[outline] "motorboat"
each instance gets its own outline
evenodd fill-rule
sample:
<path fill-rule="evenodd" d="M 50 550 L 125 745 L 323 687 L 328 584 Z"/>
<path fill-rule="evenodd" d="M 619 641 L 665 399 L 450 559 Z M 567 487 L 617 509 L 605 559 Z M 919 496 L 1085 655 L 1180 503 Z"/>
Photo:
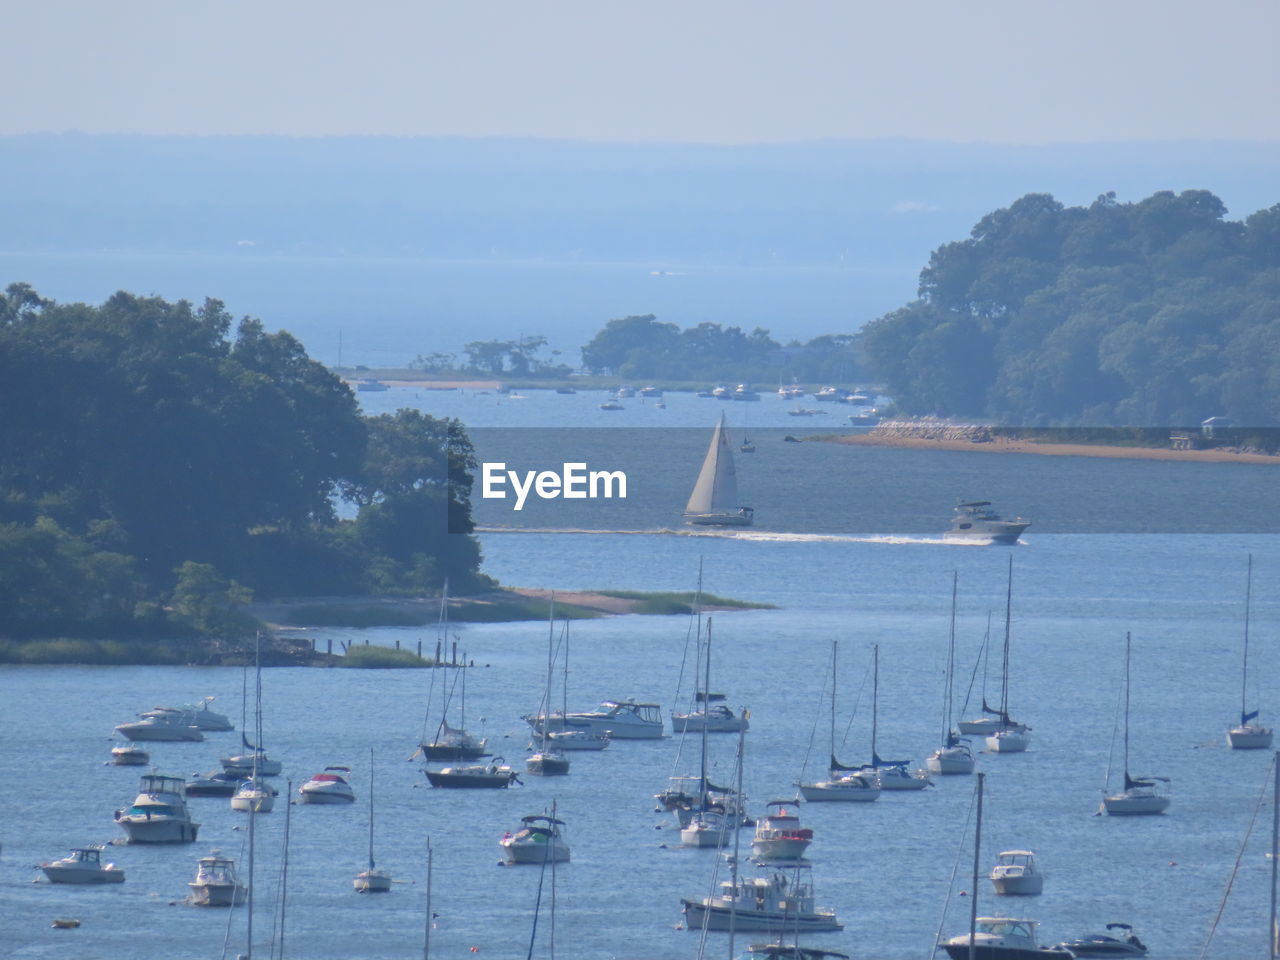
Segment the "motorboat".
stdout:
<path fill-rule="evenodd" d="M 799 790 L 805 802 L 868 802 L 877 800 L 882 795 L 877 777 L 867 777 L 860 774 L 848 774 L 838 777 L 833 770 L 831 777 L 825 780 L 799 784 Z"/>
<path fill-rule="evenodd" d="M 737 385 L 733 392 L 733 400 L 738 401 L 759 401 L 760 396 L 749 384 L 743 383 Z"/>
<path fill-rule="evenodd" d="M 101 859 L 102 845 L 94 845 L 81 848 L 72 848 L 69 856 L 53 861 L 39 864 L 50 883 L 77 884 L 87 885 L 124 882 L 126 873 L 113 863 L 102 863 Z"/>
<path fill-rule="evenodd" d="M 433 787 L 471 789 L 500 789 L 509 787 L 512 782 L 520 783 L 516 772 L 499 757 L 493 757 L 490 763 L 461 766 L 450 766 L 437 771 L 427 769 L 423 771 Z"/>
<path fill-rule="evenodd" d="M 259 813 L 268 813 L 272 812 L 277 791 L 262 779 L 252 778 L 240 783 L 230 800 L 231 809 L 242 812 Z"/>
<path fill-rule="evenodd" d="M 725 811 L 707 807 L 692 812 L 688 822 L 680 830 L 681 841 L 685 846 L 722 848 L 729 842 L 738 826 L 737 820 L 726 815 Z"/>
<path fill-rule="evenodd" d="M 648 397 L 661 398 L 663 395 L 663 391 L 655 386 L 644 386 L 639 392 L 640 397 Z"/>
<path fill-rule="evenodd" d="M 788 810 L 795 801 L 775 800 L 766 804 L 766 815 L 758 820 L 752 844 L 752 850 L 755 857 L 763 861 L 793 861 L 801 859 L 813 839 L 813 830 L 801 827 L 798 816 Z"/>
<path fill-rule="evenodd" d="M 826 386 L 814 393 L 815 400 L 822 402 L 837 402 L 844 392 L 835 386 Z"/>
<path fill-rule="evenodd" d="M 615 392 L 614 396 L 619 399 L 633 398 L 636 392 L 633 387 L 624 384 L 618 387 Z"/>
<path fill-rule="evenodd" d="M 795 417 L 810 417 L 824 414 L 827 412 L 821 409 L 797 407 L 787 411 L 788 415 Z"/>
<path fill-rule="evenodd" d="M 314 775 L 299 788 L 299 802 L 315 804 L 329 804 L 352 803 L 356 800 L 354 791 L 343 775 L 350 773 L 350 768 L 345 766 L 326 766 L 323 772 Z"/>
<path fill-rule="evenodd" d="M 353 881 L 353 889 L 359 893 L 375 893 L 390 892 L 392 885 L 392 877 L 388 872 L 377 868 L 374 857 L 374 784 L 373 751 L 371 746 L 370 751 L 369 814 L 368 863 L 367 869 L 357 874 Z"/>
<path fill-rule="evenodd" d="M 685 524 L 707 526 L 751 526 L 754 519 L 754 508 L 742 506 L 739 502 L 736 473 L 724 415 L 722 414 L 713 431 L 710 443 L 683 515 Z"/>
<path fill-rule="evenodd" d="M 1001 895 L 1040 895 L 1043 890 L 1043 875 L 1036 866 L 1034 854 L 1027 850 L 1009 850 L 1000 853 L 990 876 L 995 893 Z"/>
<path fill-rule="evenodd" d="M 223 770 L 211 771 L 201 775 L 193 775 L 193 779 L 187 780 L 185 788 L 187 797 L 229 797 L 233 795 L 244 778 L 240 774 Z"/>
<path fill-rule="evenodd" d="M 989 752 L 1004 753 L 1025 752 L 1028 748 L 1030 741 L 1029 733 L 1025 730 L 1013 728 L 1000 729 L 984 739 Z"/>
<path fill-rule="evenodd" d="M 611 399 L 599 404 L 599 409 L 603 411 L 616 411 L 625 409 L 623 405 L 615 400 Z"/>
<path fill-rule="evenodd" d="M 880 789 L 891 791 L 908 791 L 921 790 L 933 784 L 925 770 L 910 770 L 906 763 L 880 763 L 874 770 Z"/>
<path fill-rule="evenodd" d="M 849 954 L 835 951 L 776 942 L 765 944 L 751 944 L 747 950 L 739 955 L 735 960 L 850 960 Z"/>
<path fill-rule="evenodd" d="M 1249 711 L 1247 707 L 1248 689 L 1248 662 L 1252 567 L 1252 554 L 1248 558 L 1248 569 L 1246 590 L 1242 668 L 1240 723 L 1227 731 L 1227 738 L 1229 747 L 1236 750 L 1267 749 L 1271 747 L 1273 736 L 1273 730 L 1255 722 L 1260 710 Z"/>
<path fill-rule="evenodd" d="M 847 416 L 847 418 L 851 425 L 857 427 L 872 427 L 877 425 L 881 422 L 881 417 L 875 408 L 869 408 Z"/>
<path fill-rule="evenodd" d="M 733 390 L 726 385 L 721 384 L 713 388 L 711 392 L 712 397 L 719 400 L 733 400 Z"/>
<path fill-rule="evenodd" d="M 550 732 L 546 735 L 548 742 L 563 751 L 575 750 L 598 751 L 607 748 L 611 741 L 609 736 L 602 734 L 593 734 L 583 730 L 563 730 Z"/>
<path fill-rule="evenodd" d="M 154 773 L 141 776 L 138 795 L 129 809 L 116 811 L 114 819 L 125 830 L 129 843 L 183 843 L 195 841 L 200 824 L 192 821 L 186 802 L 185 782 L 183 778 Z"/>
<path fill-rule="evenodd" d="M 111 748 L 111 763 L 115 765 L 135 766 L 146 765 L 150 762 L 150 755 L 148 751 L 130 744 L 121 744 Z"/>
<path fill-rule="evenodd" d="M 118 725 L 114 729 L 130 741 L 181 742 L 197 742 L 206 739 L 200 728 L 188 721 L 180 714 L 162 714 Z"/>
<path fill-rule="evenodd" d="M 197 703 L 175 707 L 167 706 L 159 706 L 141 714 L 141 718 L 162 717 L 175 717 L 204 731 L 213 732 L 221 732 L 235 730 L 234 726 L 226 716 L 209 709 L 209 705 L 215 698 L 211 696 L 204 698 Z"/>
<path fill-rule="evenodd" d="M 726 931 L 732 929 L 743 932 L 758 931 L 799 935 L 804 932 L 838 931 L 844 928 L 830 908 L 816 908 L 808 864 L 796 863 L 762 876 L 722 882 L 720 894 L 695 900 L 682 899 L 687 930 Z"/>
<path fill-rule="evenodd" d="M 362 379 L 356 381 L 356 388 L 357 392 L 382 392 L 389 390 L 389 385 L 380 381 L 372 379 Z"/>
<path fill-rule="evenodd" d="M 685 714 L 672 713 L 672 728 L 674 733 L 701 733 L 705 727 L 706 732 L 736 732 L 749 729 L 750 723 L 747 717 L 737 715 L 726 704 L 714 702 L 726 699 L 725 694 L 715 693 L 705 694 L 699 691 L 695 697 L 705 705 L 701 708 Z"/>
<path fill-rule="evenodd" d="M 1171 801 L 1168 791 L 1169 778 L 1150 776 L 1134 778 L 1130 773 L 1129 758 L 1131 634 L 1126 632 L 1123 687 L 1124 723 L 1123 758 L 1124 768 L 1123 790 L 1115 794 L 1104 795 L 1100 811 L 1110 815 L 1154 815 L 1164 813 Z"/>
<path fill-rule="evenodd" d="M 978 917 L 972 936 L 968 933 L 945 940 L 941 946 L 951 960 L 1043 960 L 1073 960 L 1074 952 L 1058 947 L 1042 947 L 1038 945 L 1036 933 L 1037 921 L 1002 917 Z"/>
<path fill-rule="evenodd" d="M 626 700 L 604 700 L 596 711 L 577 713 L 558 712 L 524 716 L 525 720 L 539 736 L 545 727 L 548 733 L 559 731 L 581 731 L 597 735 L 605 735 L 615 740 L 628 739 L 660 739 L 665 734 L 660 705 Z"/>
<path fill-rule="evenodd" d="M 993 511 L 991 501 L 967 501 L 956 505 L 951 527 L 943 533 L 944 538 L 958 538 L 989 541 L 995 544 L 1014 544 L 1025 529 L 1031 525 L 1031 521 L 1020 518 L 1006 520 Z"/>
<path fill-rule="evenodd" d="M 499 843 L 502 849 L 505 862 L 509 864 L 536 864 L 570 861 L 570 849 L 563 836 L 564 822 L 552 816 L 530 815 L 521 818 L 521 827 L 514 833 L 505 833 Z"/>
<path fill-rule="evenodd" d="M 1145 956 L 1149 949 L 1135 934 L 1131 925 L 1119 922 L 1106 924 L 1107 934 L 1092 934 L 1059 943 L 1055 948 L 1069 950 L 1074 957 L 1128 957 Z"/>
<path fill-rule="evenodd" d="M 249 748 L 248 752 L 221 758 L 220 762 L 225 771 L 242 779 L 255 775 L 265 777 L 279 776 L 282 771 L 282 761 L 269 759 L 263 750 Z"/>
<path fill-rule="evenodd" d="M 234 860 L 221 856 L 215 850 L 211 855 L 199 859 L 196 877 L 187 883 L 191 890 L 189 902 L 196 906 L 227 907 L 238 906 L 245 902 L 247 894 L 246 886 L 240 882 L 236 873 Z"/>

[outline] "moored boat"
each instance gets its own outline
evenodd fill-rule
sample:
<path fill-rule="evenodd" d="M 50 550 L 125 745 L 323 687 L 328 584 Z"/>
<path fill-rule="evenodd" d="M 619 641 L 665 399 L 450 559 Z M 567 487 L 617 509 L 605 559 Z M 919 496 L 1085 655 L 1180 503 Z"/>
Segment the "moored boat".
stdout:
<path fill-rule="evenodd" d="M 1099 811 L 1111 815 L 1150 815 L 1161 814 L 1170 806 L 1171 799 L 1167 793 L 1169 778 L 1151 776 L 1136 778 L 1131 775 L 1129 764 L 1130 688 L 1131 634 L 1126 632 L 1123 687 L 1124 705 L 1124 729 L 1123 752 L 1124 773 L 1123 790 L 1114 794 L 1105 794 Z"/>
<path fill-rule="evenodd" d="M 201 699 L 198 703 L 175 707 L 167 706 L 159 706 L 140 714 L 143 719 L 155 717 L 175 718 L 209 732 L 221 732 L 233 730 L 234 726 L 227 716 L 210 710 L 209 705 L 215 698 L 210 696 Z"/>
<path fill-rule="evenodd" d="M 222 857 L 215 851 L 209 856 L 199 859 L 196 877 L 187 883 L 191 890 L 189 902 L 198 906 L 225 907 L 238 906 L 246 901 L 247 889 L 238 879 L 233 859 Z"/>
<path fill-rule="evenodd" d="M 1273 738 L 1273 730 L 1256 722 L 1260 711 L 1256 709 L 1250 712 L 1247 708 L 1248 688 L 1249 636 L 1252 572 L 1252 555 L 1249 554 L 1245 604 L 1241 691 L 1240 723 L 1228 730 L 1227 737 L 1229 748 L 1239 750 L 1264 749 L 1270 748 Z"/>
<path fill-rule="evenodd" d="M 192 821 L 186 802 L 184 779 L 152 772 L 141 777 L 138 795 L 129 809 L 116 811 L 115 820 L 126 832 L 129 843 L 183 843 L 195 841 L 200 824 Z"/>
<path fill-rule="evenodd" d="M 200 728 L 189 722 L 181 714 L 161 714 L 117 725 L 115 730 L 131 741 L 177 742 L 197 742 L 206 739 Z"/>
<path fill-rule="evenodd" d="M 795 801 L 775 800 L 766 804 L 766 815 L 758 820 L 752 844 L 753 855 L 759 860 L 776 861 L 793 861 L 801 859 L 813 840 L 813 831 L 800 825 L 798 816 L 788 811 Z"/>
<path fill-rule="evenodd" d="M 444 788 L 477 789 L 501 789 L 509 787 L 512 782 L 520 783 L 516 772 L 499 757 L 493 757 L 491 763 L 459 766 L 449 766 L 437 771 L 426 769 L 424 773 L 433 787 Z"/>
<path fill-rule="evenodd" d="M 502 849 L 505 862 L 509 864 L 539 864 L 557 862 L 568 862 L 570 858 L 570 849 L 563 836 L 564 821 L 545 815 L 529 815 L 521 818 L 521 826 L 514 834 L 506 833 L 499 842 Z"/>
<path fill-rule="evenodd" d="M 185 789 L 187 797 L 229 797 L 234 794 L 244 778 L 238 773 L 229 772 L 225 770 L 211 771 L 201 775 L 193 775 L 192 779 L 186 781 Z"/>
<path fill-rule="evenodd" d="M 682 904 L 688 931 L 726 931 L 733 929 L 743 932 L 759 931 L 795 935 L 805 932 L 837 931 L 843 929 L 833 909 L 816 907 L 808 864 L 797 863 L 762 876 L 722 882 L 720 894 L 695 900 L 683 899 Z"/>
<path fill-rule="evenodd" d="M 150 755 L 148 751 L 130 744 L 121 744 L 111 748 L 111 763 L 115 765 L 135 766 L 146 765 L 150 762 Z"/>
<path fill-rule="evenodd" d="M 1038 895 L 1042 893 L 1044 877 L 1036 865 L 1034 854 L 1028 850 L 1009 850 L 1000 853 L 990 875 L 990 880 L 997 895 Z"/>
<path fill-rule="evenodd" d="M 1036 933 L 1037 921 L 1000 917 L 978 917 L 975 932 L 947 939 L 941 946 L 951 960 L 1073 960 L 1075 953 L 1058 947 L 1042 947 L 1038 945 Z"/>
<path fill-rule="evenodd" d="M 92 845 L 81 848 L 72 848 L 69 856 L 53 861 L 39 864 L 50 883 L 75 884 L 87 885 L 124 882 L 126 873 L 113 863 L 102 863 L 101 859 L 102 845 Z"/>
<path fill-rule="evenodd" d="M 582 731 L 596 735 L 603 735 L 615 740 L 630 739 L 661 739 L 665 732 L 659 704 L 641 703 L 629 700 L 605 700 L 596 711 L 576 713 L 555 712 L 548 714 L 534 714 L 523 717 L 536 733 L 562 731 Z"/>
<path fill-rule="evenodd" d="M 1127 957 L 1146 956 L 1148 947 L 1138 938 L 1130 924 L 1115 922 L 1106 924 L 1107 934 L 1092 934 L 1058 943 L 1054 948 L 1068 950 L 1076 957 Z"/>
<path fill-rule="evenodd" d="M 327 766 L 323 772 L 314 775 L 299 788 L 299 802 L 314 804 L 330 804 L 353 803 L 355 799 L 354 791 L 343 775 L 350 773 L 350 768 L 345 766 Z"/>

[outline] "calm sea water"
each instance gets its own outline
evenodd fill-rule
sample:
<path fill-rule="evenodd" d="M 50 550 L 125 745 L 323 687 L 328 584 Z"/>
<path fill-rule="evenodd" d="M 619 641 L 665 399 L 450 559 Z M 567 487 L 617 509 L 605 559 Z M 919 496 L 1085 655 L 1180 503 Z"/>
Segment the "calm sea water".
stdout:
<path fill-rule="evenodd" d="M 1049 876 L 1043 897 L 1008 902 L 979 885 L 981 909 L 1038 919 L 1048 944 L 1120 920 L 1134 923 L 1156 958 L 1198 957 L 1268 776 L 1269 754 L 1228 751 L 1223 734 L 1238 713 L 1246 556 L 1254 554 L 1251 698 L 1273 724 L 1280 653 L 1280 540 L 1247 530 L 1247 510 L 1274 509 L 1275 473 L 1232 465 L 1206 471 L 1178 464 L 928 453 L 870 462 L 840 492 L 845 504 L 883 500 L 887 518 L 926 508 L 944 517 L 955 494 L 937 476 L 997 483 L 1009 506 L 1049 526 L 1086 492 L 1104 517 L 1175 496 L 1239 522 L 1213 533 L 1028 532 L 1018 548 L 963 546 L 882 526 L 863 537 L 855 524 L 777 502 L 768 483 L 755 489 L 763 527 L 745 536 L 678 536 L 644 510 L 609 531 L 484 533 L 485 569 L 507 584 L 562 588 L 693 589 L 701 562 L 707 591 L 777 604 L 778 609 L 714 614 L 713 686 L 752 712 L 744 778 L 754 811 L 816 773 L 828 748 L 823 690 L 831 640 L 841 641 L 838 706 L 845 761 L 870 756 L 868 673 L 872 644 L 880 644 L 879 753 L 922 761 L 939 740 L 951 573 L 959 571 L 962 693 L 991 612 L 1001 624 L 1008 557 L 1015 561 L 1010 709 L 1035 730 L 1026 755 L 980 755 L 988 783 L 983 868 L 1004 848 L 1032 848 Z M 539 870 L 499 867 L 498 839 L 525 815 L 556 807 L 568 825 L 574 860 L 555 871 L 555 953 L 566 960 L 620 957 L 671 960 L 696 956 L 698 937 L 680 928 L 679 899 L 709 892 L 716 853 L 682 848 L 670 815 L 655 813 L 653 797 L 672 775 L 697 772 L 696 741 L 621 742 L 596 755 L 574 756 L 571 775 L 492 792 L 431 791 L 411 755 L 428 717 L 429 672 L 278 669 L 263 673 L 265 741 L 295 785 L 328 764 L 349 763 L 359 802 L 352 807 L 293 807 L 284 955 L 313 958 L 421 956 L 428 838 L 435 851 L 433 955 L 517 958 L 528 954 Z M 102 889 L 35 884 L 36 864 L 74 846 L 118 837 L 111 813 L 134 798 L 138 770 L 105 765 L 112 727 L 146 707 L 209 696 L 238 719 L 242 673 L 238 669 L 35 667 L 0 671 L 4 710 L 14 732 L 0 779 L 0 956 L 28 958 L 208 958 L 245 952 L 243 914 L 181 906 L 198 857 L 215 848 L 244 859 L 245 819 L 221 799 L 192 799 L 201 840 L 186 846 L 112 848 L 128 882 Z M 818 901 L 836 909 L 846 928 L 812 943 L 885 960 L 929 959 L 938 928 L 950 936 L 967 928 L 972 777 L 948 777 L 920 794 L 885 794 L 876 804 L 803 806 Z M 688 617 L 628 616 L 574 623 L 568 684 L 570 709 L 587 709 L 603 698 L 636 696 L 672 708 L 688 636 Z M 510 761 L 522 762 L 528 735 L 520 716 L 536 709 L 545 682 L 546 624 L 460 625 L 460 644 L 478 665 L 468 676 L 468 718 Z M 1133 772 L 1172 777 L 1174 802 L 1167 816 L 1133 819 L 1094 817 L 1111 753 L 1125 632 L 1133 632 Z M 1265 956 L 1270 805 L 1262 810 L 1208 957 Z M 256 956 L 267 956 L 285 815 L 283 805 L 258 820 Z M 400 881 L 382 898 L 355 895 L 350 882 L 366 861 L 369 747 L 376 751 L 377 861 Z M 154 744 L 158 768 L 184 775 L 213 768 L 237 739 L 233 732 L 196 744 Z M 318 640 L 433 645 L 434 629 L 308 630 Z M 521 402 L 443 394 L 422 401 L 442 413 L 448 403 L 551 409 L 552 395 Z M 710 764 L 717 782 L 731 778 L 734 737 L 712 737 Z M 551 957 L 548 876 L 534 956 Z M 540 414 L 469 419 L 493 427 L 548 426 Z M 814 476 L 791 462 L 793 499 L 817 498 Z M 390 410 L 412 396 L 391 390 L 361 398 Z M 707 410 L 688 397 L 688 425 L 707 435 Z M 687 492 L 691 468 L 671 457 L 672 489 Z M 743 466 L 743 488 L 781 469 Z M 78 930 L 52 930 L 54 917 L 80 918 Z M 714 934 L 707 956 L 724 956 L 728 938 Z M 765 427 L 765 400 L 748 415 Z"/>

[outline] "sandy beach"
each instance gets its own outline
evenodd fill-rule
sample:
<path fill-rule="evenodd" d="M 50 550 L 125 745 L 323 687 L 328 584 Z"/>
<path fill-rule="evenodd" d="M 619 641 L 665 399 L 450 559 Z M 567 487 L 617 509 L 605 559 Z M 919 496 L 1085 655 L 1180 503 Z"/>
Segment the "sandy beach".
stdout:
<path fill-rule="evenodd" d="M 826 438 L 829 442 L 854 445 L 880 446 L 922 450 L 948 450 L 1000 454 L 1027 454 L 1057 456 L 1077 456 L 1120 459 L 1135 459 L 1211 463 L 1280 464 L 1280 456 L 1223 449 L 1203 450 L 1180 450 L 1156 448 L 1108 446 L 1041 442 L 996 438 L 986 442 L 898 437 L 879 435 L 872 433 Z"/>

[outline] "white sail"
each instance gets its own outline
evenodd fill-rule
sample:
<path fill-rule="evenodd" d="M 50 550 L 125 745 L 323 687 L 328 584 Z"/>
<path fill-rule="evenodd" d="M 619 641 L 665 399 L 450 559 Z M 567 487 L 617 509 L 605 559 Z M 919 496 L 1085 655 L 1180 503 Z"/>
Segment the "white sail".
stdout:
<path fill-rule="evenodd" d="M 714 430 L 710 445 L 697 480 L 685 510 L 687 515 L 736 514 L 739 510 L 736 474 L 723 415 Z"/>

